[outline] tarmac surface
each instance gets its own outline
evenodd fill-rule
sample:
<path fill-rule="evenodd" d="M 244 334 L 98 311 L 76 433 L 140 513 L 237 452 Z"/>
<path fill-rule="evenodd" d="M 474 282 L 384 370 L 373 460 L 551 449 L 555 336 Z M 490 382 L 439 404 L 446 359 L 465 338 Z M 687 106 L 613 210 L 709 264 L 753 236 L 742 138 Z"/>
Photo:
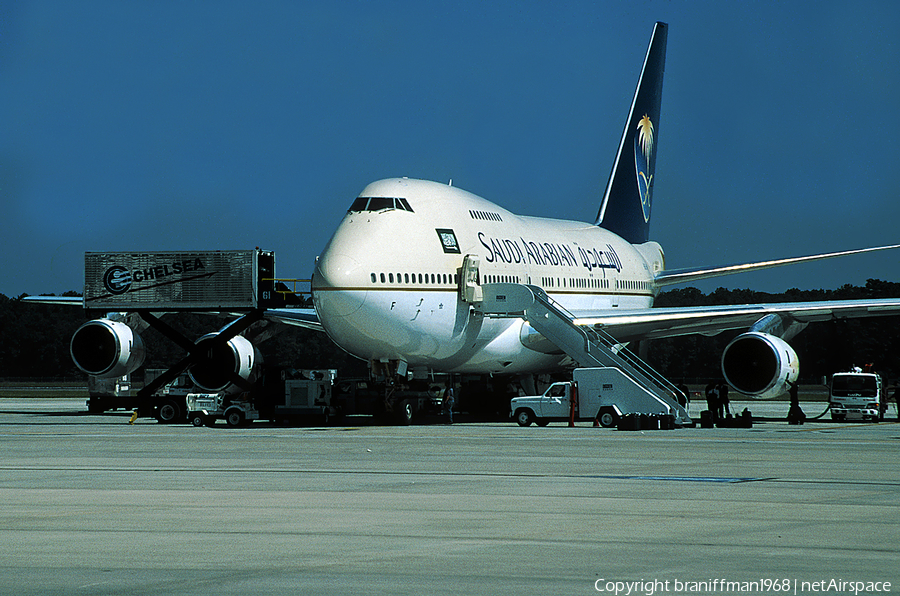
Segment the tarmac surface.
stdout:
<path fill-rule="evenodd" d="M 750 405 L 752 411 L 771 407 L 771 416 L 749 429 L 727 428 L 632 432 L 562 424 L 522 428 L 511 422 L 397 427 L 360 425 L 296 428 L 260 424 L 240 429 L 161 425 L 147 418 L 128 425 L 128 412 L 89 416 L 82 400 L 60 399 L 0 399 L 0 594 L 34 595 L 279 594 L 781 594 L 900 593 L 900 424 L 811 421 L 796 427 L 782 421 L 786 404 Z M 820 413 L 817 404 L 803 407 L 810 416 Z"/>

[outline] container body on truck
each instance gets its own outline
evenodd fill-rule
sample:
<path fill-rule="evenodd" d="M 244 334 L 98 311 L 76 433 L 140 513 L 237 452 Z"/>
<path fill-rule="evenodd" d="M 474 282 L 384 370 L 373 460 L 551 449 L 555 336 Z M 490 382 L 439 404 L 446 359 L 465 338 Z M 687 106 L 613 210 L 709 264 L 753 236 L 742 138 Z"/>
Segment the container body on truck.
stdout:
<path fill-rule="evenodd" d="M 331 422 L 338 412 L 333 403 L 332 391 L 337 374 L 336 369 L 314 370 L 290 370 L 281 370 L 275 383 L 269 383 L 270 376 L 268 374 L 264 398 L 256 400 L 262 418 L 277 422 L 293 423 L 308 422 L 327 424 Z"/>
<path fill-rule="evenodd" d="M 832 420 L 870 420 L 877 421 L 882 419 L 885 396 L 881 377 L 877 373 L 869 372 L 850 372 L 835 373 L 832 377 L 829 393 L 829 402 Z"/>
<path fill-rule="evenodd" d="M 573 381 L 553 383 L 542 395 L 519 397 L 511 399 L 511 415 L 520 426 L 527 426 L 534 422 L 540 426 L 556 421 L 576 421 L 595 420 L 603 427 L 614 427 L 625 414 L 649 414 L 679 417 L 674 408 L 650 393 L 617 368 L 605 367 L 577 369 L 573 370 Z"/>

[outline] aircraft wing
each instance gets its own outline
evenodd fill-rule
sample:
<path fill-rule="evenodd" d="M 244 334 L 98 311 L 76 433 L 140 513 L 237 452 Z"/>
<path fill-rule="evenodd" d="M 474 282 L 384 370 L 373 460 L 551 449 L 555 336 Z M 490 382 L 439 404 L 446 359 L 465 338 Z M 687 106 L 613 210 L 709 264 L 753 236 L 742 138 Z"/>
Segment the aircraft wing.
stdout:
<path fill-rule="evenodd" d="M 660 286 L 691 282 L 732 274 L 764 269 L 793 264 L 885 250 L 900 248 L 899 244 L 883 246 L 795 257 L 713 267 L 702 267 L 668 270 L 660 272 L 655 276 L 655 283 Z"/>
<path fill-rule="evenodd" d="M 76 306 L 83 306 L 83 298 L 79 296 L 26 296 L 21 299 L 25 302 L 56 305 Z"/>
<path fill-rule="evenodd" d="M 285 324 L 300 327 L 317 331 L 325 331 L 314 309 L 284 308 L 266 310 L 264 314 L 264 318 Z"/>
<path fill-rule="evenodd" d="M 263 315 L 267 319 L 290 325 L 322 332 L 323 328 L 314 309 L 289 308 L 267 309 Z M 76 306 L 83 306 L 83 297 L 32 296 L 22 297 L 22 301 L 41 304 Z M 209 312 L 203 314 L 224 314 L 220 312 Z M 234 315 L 239 316 L 239 312 Z"/>
<path fill-rule="evenodd" d="M 747 328 L 766 315 L 779 314 L 788 320 L 801 323 L 900 314 L 900 298 L 884 299 L 801 302 L 685 307 L 671 307 L 616 311 L 603 310 L 594 313 L 576 312 L 575 324 L 586 326 L 598 326 L 618 340 L 624 342 L 646 339 L 653 339 L 692 334 L 714 335 L 727 330 Z"/>

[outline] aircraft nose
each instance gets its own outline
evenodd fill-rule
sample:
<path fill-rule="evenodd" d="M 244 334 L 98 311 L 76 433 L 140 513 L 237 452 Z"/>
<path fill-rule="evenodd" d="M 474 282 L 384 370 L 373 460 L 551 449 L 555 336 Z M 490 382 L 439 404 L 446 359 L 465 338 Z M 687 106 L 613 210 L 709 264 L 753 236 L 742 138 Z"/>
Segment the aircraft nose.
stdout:
<path fill-rule="evenodd" d="M 327 251 L 318 259 L 312 284 L 312 291 L 317 311 L 321 317 L 347 317 L 357 312 L 366 300 L 367 292 L 365 285 L 360 281 L 364 274 L 359 263 L 351 257 L 345 254 Z"/>

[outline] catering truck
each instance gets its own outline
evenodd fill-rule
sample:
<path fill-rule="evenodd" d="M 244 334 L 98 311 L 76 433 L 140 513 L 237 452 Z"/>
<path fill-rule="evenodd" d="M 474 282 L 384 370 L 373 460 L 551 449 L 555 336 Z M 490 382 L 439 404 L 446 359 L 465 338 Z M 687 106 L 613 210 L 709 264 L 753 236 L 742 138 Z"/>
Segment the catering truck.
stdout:
<path fill-rule="evenodd" d="M 551 385 L 542 395 L 519 397 L 511 399 L 511 415 L 520 426 L 528 426 L 533 422 L 543 427 L 552 421 L 596 420 L 602 427 L 615 427 L 624 416 L 643 414 L 664 417 L 674 425 L 690 425 L 691 421 L 685 409 L 673 399 L 654 394 L 617 368 L 602 367 L 574 369 L 572 382 L 558 382 Z"/>
<path fill-rule="evenodd" d="M 852 371 L 835 373 L 832 377 L 829 393 L 829 402 L 831 414 L 833 420 L 841 421 L 850 419 L 880 421 L 883 417 L 883 410 L 885 397 L 883 384 L 879 373 Z"/>

